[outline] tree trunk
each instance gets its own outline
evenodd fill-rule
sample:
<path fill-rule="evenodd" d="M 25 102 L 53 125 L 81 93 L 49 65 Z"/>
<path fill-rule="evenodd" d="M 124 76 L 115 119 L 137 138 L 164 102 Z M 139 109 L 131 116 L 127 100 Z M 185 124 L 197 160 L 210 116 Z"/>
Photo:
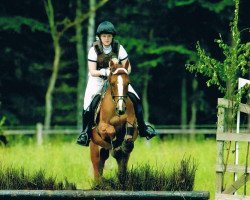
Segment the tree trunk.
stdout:
<path fill-rule="evenodd" d="M 198 83 L 198 81 L 194 78 L 192 81 L 192 88 L 193 96 L 191 106 L 191 118 L 189 124 L 189 128 L 192 130 L 191 135 L 191 139 L 194 139 L 195 133 L 196 122 L 197 118 L 196 119 L 197 115 L 197 98 L 195 98 L 197 93 Z"/>
<path fill-rule="evenodd" d="M 87 52 L 91 46 L 94 40 L 95 20 L 95 12 L 92 12 L 89 17 L 88 24 L 87 46 L 87 50 L 84 48 L 83 41 L 82 26 L 79 24 L 76 25 L 76 40 L 77 42 L 76 47 L 78 63 L 79 69 L 78 67 L 78 71 L 79 79 L 78 77 L 77 96 L 77 127 L 80 128 L 82 123 L 81 116 L 82 111 L 83 107 L 83 102 L 85 91 L 87 79 L 88 78 L 87 57 L 86 59 Z M 81 15 L 82 5 L 81 0 L 77 0 L 77 4 L 76 17 L 80 19 Z M 89 10 L 93 10 L 96 6 L 96 1 L 94 0 L 89 0 Z"/>
<path fill-rule="evenodd" d="M 46 130 L 50 129 L 51 124 L 51 120 L 53 111 L 53 93 L 55 88 L 55 84 L 57 79 L 59 68 L 60 59 L 61 49 L 59 44 L 58 41 L 55 47 L 55 54 L 53 64 L 53 68 L 52 75 L 51 75 L 49 83 L 46 94 L 46 99 L 45 97 L 46 103 L 45 118 L 44 127 Z"/>
<path fill-rule="evenodd" d="M 181 91 L 181 127 L 182 129 L 186 129 L 187 127 L 187 101 L 186 86 L 186 79 L 185 74 L 182 80 Z"/>
<path fill-rule="evenodd" d="M 85 68 L 86 62 L 86 53 L 83 48 L 82 31 L 81 23 L 94 13 L 99 8 L 103 6 L 109 0 L 103 0 L 98 3 L 98 5 L 93 5 L 96 7 L 91 8 L 86 15 L 82 15 L 81 11 L 82 7 L 81 0 L 77 0 L 76 16 L 76 20 L 65 25 L 63 29 L 59 33 L 57 30 L 57 26 L 54 19 L 54 10 L 52 5 L 51 0 L 47 0 L 45 4 L 46 13 L 49 21 L 50 29 L 54 45 L 55 55 L 53 65 L 53 70 L 52 74 L 46 94 L 45 117 L 45 130 L 50 128 L 52 112 L 53 108 L 52 101 L 52 96 L 54 89 L 59 69 L 60 58 L 61 56 L 60 38 L 64 33 L 65 31 L 74 26 L 76 27 L 77 47 L 77 53 L 79 66 L 79 79 L 82 79 L 78 83 L 77 112 L 82 109 L 79 109 L 79 104 L 82 108 L 82 96 L 78 96 L 84 94 L 84 88 L 86 84 L 86 66 Z"/>
<path fill-rule="evenodd" d="M 88 29 L 87 44 L 87 51 L 89 50 L 92 45 L 93 41 L 94 43 L 95 37 L 95 19 L 96 13 L 94 12 L 92 12 L 89 17 L 88 24 Z M 96 0 L 89 0 L 89 4 L 90 8 L 88 9 L 93 10 L 96 6 Z"/>
<path fill-rule="evenodd" d="M 80 23 L 77 23 L 75 27 L 76 29 L 76 49 L 78 65 L 78 75 L 77 96 L 77 126 L 79 129 L 82 123 L 81 116 L 81 115 L 83 107 L 83 101 L 85 88 L 86 82 L 86 76 L 87 72 L 86 67 L 86 53 L 85 49 L 83 45 L 83 40 L 82 27 Z M 81 16 L 82 12 L 82 4 L 81 0 L 77 0 L 76 15 L 76 20 L 79 20 Z"/>
<path fill-rule="evenodd" d="M 48 0 L 47 4 L 45 5 L 46 11 L 48 18 L 50 26 L 51 34 L 53 40 L 54 52 L 54 59 L 53 63 L 52 74 L 50 78 L 49 83 L 46 94 L 45 99 L 45 112 L 44 129 L 50 129 L 51 124 L 51 120 L 53 111 L 53 94 L 58 74 L 60 61 L 61 53 L 61 49 L 59 41 L 60 41 L 60 38 L 57 33 L 56 26 L 54 20 L 54 12 L 53 7 L 51 3 L 51 0 Z"/>
<path fill-rule="evenodd" d="M 142 96 L 142 102 L 144 114 L 144 120 L 148 122 L 149 120 L 149 110 L 148 95 L 148 84 L 150 77 L 149 73 L 149 69 L 147 68 L 145 68 L 145 70 L 143 80 Z"/>
<path fill-rule="evenodd" d="M 189 125 L 189 128 L 194 130 L 196 125 L 197 108 L 197 99 L 195 97 L 197 93 L 198 83 L 198 81 L 194 78 L 192 81 L 192 86 L 193 96 L 191 106 L 191 117 Z"/>

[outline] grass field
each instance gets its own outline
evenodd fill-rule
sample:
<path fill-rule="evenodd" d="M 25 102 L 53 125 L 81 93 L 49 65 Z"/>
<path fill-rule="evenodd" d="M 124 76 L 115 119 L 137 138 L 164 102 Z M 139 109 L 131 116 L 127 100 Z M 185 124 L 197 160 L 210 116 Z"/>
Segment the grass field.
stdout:
<path fill-rule="evenodd" d="M 11 141 L 8 147 L 0 147 L 0 159 L 2 164 L 6 166 L 23 167 L 31 173 L 41 169 L 45 171 L 48 176 L 56 176 L 59 181 L 64 180 L 66 176 L 68 181 L 76 183 L 78 189 L 89 189 L 92 184 L 92 170 L 89 153 L 89 148 L 79 146 L 75 144 L 74 138 L 68 138 L 63 140 L 59 138 L 45 141 L 43 145 L 38 146 L 32 141 L 25 142 L 20 138 L 18 143 L 16 138 L 13 145 Z M 211 199 L 214 199 L 215 185 L 215 173 L 216 151 L 216 143 L 214 139 L 206 140 L 194 140 L 165 138 L 163 141 L 156 138 L 149 141 L 142 139 L 138 139 L 135 144 L 135 148 L 131 155 L 129 163 L 129 167 L 136 167 L 145 164 L 149 164 L 154 168 L 159 169 L 172 170 L 174 166 L 178 165 L 182 159 L 191 157 L 196 163 L 198 168 L 196 173 L 194 190 L 201 190 L 210 192 Z M 109 177 L 118 168 L 115 161 L 111 156 L 106 164 L 104 175 L 105 177 Z"/>

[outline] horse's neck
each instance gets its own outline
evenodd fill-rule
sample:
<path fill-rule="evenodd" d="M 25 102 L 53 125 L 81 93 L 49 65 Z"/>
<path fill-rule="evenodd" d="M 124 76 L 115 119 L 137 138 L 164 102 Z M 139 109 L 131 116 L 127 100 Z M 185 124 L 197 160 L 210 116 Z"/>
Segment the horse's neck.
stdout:
<path fill-rule="evenodd" d="M 111 90 L 109 85 L 106 90 L 104 98 L 109 98 L 110 96 L 112 100 Z"/>
<path fill-rule="evenodd" d="M 110 87 L 108 87 L 103 98 L 103 103 L 105 107 L 105 108 L 110 109 L 115 109 L 115 106 L 114 101 L 113 101 Z"/>

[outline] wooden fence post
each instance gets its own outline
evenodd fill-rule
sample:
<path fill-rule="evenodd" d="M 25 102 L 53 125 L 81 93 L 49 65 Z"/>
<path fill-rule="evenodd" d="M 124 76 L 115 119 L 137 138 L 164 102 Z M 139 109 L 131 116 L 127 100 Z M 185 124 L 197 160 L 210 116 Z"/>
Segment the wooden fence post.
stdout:
<path fill-rule="evenodd" d="M 42 136 L 43 132 L 42 134 L 43 125 L 41 123 L 37 123 L 36 126 L 36 134 L 37 144 L 40 145 L 42 144 Z"/>
<path fill-rule="evenodd" d="M 225 108 L 220 105 L 220 99 L 218 99 L 218 103 L 217 124 L 217 134 L 224 133 L 225 113 Z M 224 152 L 224 141 L 217 141 L 217 165 L 223 165 L 224 159 L 223 150 Z M 224 178 L 223 172 L 217 172 L 216 175 L 216 183 L 217 181 L 216 188 L 216 192 L 218 193 L 222 193 L 223 188 L 223 184 Z"/>

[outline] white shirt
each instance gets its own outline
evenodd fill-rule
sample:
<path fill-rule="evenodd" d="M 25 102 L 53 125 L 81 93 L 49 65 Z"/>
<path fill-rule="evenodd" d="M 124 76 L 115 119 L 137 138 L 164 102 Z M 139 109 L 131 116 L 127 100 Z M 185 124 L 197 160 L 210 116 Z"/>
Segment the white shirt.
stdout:
<path fill-rule="evenodd" d="M 128 55 L 126 51 L 122 45 L 120 45 L 118 57 L 119 62 L 120 61 L 124 60 L 129 57 L 128 56 Z M 97 54 L 94 48 L 95 47 L 91 47 L 88 54 L 88 61 L 97 62 Z M 109 54 L 112 50 L 111 44 L 110 46 L 105 48 L 104 46 L 103 49 L 103 50 L 105 54 Z"/>

